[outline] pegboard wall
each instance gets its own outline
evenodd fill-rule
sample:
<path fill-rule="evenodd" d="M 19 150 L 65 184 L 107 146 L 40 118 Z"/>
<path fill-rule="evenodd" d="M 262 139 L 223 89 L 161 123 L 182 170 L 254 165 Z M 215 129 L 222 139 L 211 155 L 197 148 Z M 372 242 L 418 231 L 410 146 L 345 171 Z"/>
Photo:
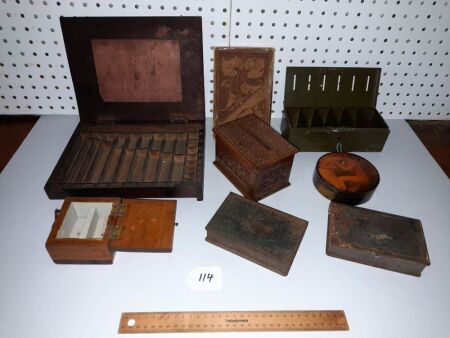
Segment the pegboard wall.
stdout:
<path fill-rule="evenodd" d="M 273 94 L 273 117 L 282 117 L 285 71 L 286 66 L 318 66 L 381 67 L 382 71 L 377 107 L 385 118 L 438 119 L 450 119 L 450 53 L 450 7 L 447 0 L 283 0 L 210 0 L 130 1 L 76 0 L 72 1 L 0 0 L 0 114 L 78 114 L 77 106 L 59 23 L 59 16 L 182 16 L 194 15 L 203 17 L 203 31 L 206 116 L 212 116 L 213 84 L 213 46 L 266 46 L 276 48 Z"/>

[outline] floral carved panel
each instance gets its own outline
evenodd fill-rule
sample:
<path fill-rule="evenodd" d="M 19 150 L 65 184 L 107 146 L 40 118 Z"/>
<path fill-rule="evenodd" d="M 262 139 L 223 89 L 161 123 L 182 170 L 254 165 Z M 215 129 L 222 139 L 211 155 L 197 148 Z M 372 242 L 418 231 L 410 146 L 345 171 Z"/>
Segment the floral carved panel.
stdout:
<path fill-rule="evenodd" d="M 270 123 L 273 70 L 274 49 L 269 48 L 219 47 L 215 48 L 214 81 L 214 101 L 213 105 L 215 125 L 219 125 L 249 114 L 255 114 L 268 124 Z"/>

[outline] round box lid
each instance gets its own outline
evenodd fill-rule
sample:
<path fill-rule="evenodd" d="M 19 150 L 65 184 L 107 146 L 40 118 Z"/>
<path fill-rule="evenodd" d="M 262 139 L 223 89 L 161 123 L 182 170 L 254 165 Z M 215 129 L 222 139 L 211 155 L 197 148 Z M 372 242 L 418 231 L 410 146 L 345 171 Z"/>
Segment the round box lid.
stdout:
<path fill-rule="evenodd" d="M 363 203 L 369 200 L 378 185 L 380 178 L 377 170 L 374 165 L 365 159 L 357 155 L 349 153 L 328 153 L 321 157 L 317 162 L 314 174 L 313 181 L 316 188 L 323 196 L 333 201 L 354 205 Z"/>

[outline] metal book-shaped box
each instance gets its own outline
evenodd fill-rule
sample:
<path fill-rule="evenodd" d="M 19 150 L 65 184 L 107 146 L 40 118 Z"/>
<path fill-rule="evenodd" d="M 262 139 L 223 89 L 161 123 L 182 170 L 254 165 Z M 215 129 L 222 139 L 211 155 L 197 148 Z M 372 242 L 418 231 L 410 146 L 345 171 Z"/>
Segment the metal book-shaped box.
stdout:
<path fill-rule="evenodd" d="M 217 126 L 249 114 L 254 114 L 264 121 L 269 124 L 270 120 L 272 103 L 272 88 L 273 72 L 274 52 L 274 48 L 248 47 L 216 47 L 214 50 L 214 125 Z"/>
<path fill-rule="evenodd" d="M 380 79 L 380 68 L 374 68 L 319 67 L 287 67 L 286 74 L 284 105 L 284 112 L 281 129 L 284 137 L 303 151 L 347 151 L 381 151 L 389 134 L 389 128 L 376 108 L 376 104 Z"/>
<path fill-rule="evenodd" d="M 326 253 L 331 256 L 381 268 L 419 277 L 424 268 L 430 264 L 428 253 L 423 230 L 420 220 L 352 206 L 331 202 L 329 207 L 328 228 Z"/>
<path fill-rule="evenodd" d="M 58 199 L 73 196 L 162 197 L 192 197 L 203 198 L 204 138 L 204 96 L 203 73 L 202 24 L 201 17 L 62 17 L 61 26 L 80 116 L 80 121 L 44 188 L 51 199 Z"/>
<path fill-rule="evenodd" d="M 215 214 L 206 227 L 207 232 L 206 241 L 216 245 L 224 249 L 284 276 L 288 274 L 291 266 L 307 227 L 308 222 L 262 204 L 249 200 L 234 193 L 230 193 Z"/>

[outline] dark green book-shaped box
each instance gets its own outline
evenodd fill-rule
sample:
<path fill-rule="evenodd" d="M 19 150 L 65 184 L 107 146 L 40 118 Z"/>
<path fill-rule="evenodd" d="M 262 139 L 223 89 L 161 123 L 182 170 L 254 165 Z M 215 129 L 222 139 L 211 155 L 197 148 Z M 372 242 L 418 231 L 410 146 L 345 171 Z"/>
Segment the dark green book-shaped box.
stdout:
<path fill-rule="evenodd" d="M 381 151 L 389 134 L 389 128 L 379 113 L 376 109 L 376 102 L 380 78 L 380 68 L 339 68 L 317 67 L 287 67 L 284 103 L 284 114 L 281 129 L 283 136 L 302 151 Z"/>
<path fill-rule="evenodd" d="M 215 214 L 206 227 L 207 233 L 206 241 L 211 243 L 275 272 L 285 276 L 289 273 L 290 268 L 306 230 L 308 222 L 280 211 L 247 199 L 231 192 Z"/>

